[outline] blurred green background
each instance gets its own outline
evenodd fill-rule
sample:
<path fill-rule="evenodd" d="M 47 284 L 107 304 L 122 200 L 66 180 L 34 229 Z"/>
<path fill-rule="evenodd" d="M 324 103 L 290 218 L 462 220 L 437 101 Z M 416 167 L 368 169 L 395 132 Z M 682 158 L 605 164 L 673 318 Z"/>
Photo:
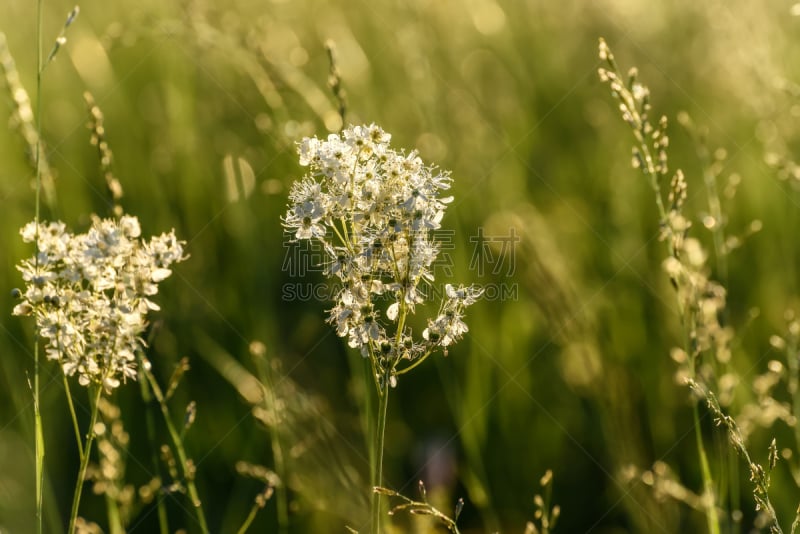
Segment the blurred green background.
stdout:
<path fill-rule="evenodd" d="M 126 212 L 139 216 L 146 235 L 176 227 L 191 256 L 162 287 L 149 355 L 164 383 L 182 356 L 192 364 L 172 402 L 177 421 L 189 400 L 197 401 L 198 418 L 186 437 L 213 532 L 235 532 L 262 485 L 235 473 L 238 460 L 273 467 L 273 437 L 285 452 L 293 532 L 343 532 L 346 525 L 364 529 L 369 468 L 359 409 L 364 398 L 360 361 L 325 323 L 327 302 L 296 296 L 299 284 L 324 282 L 319 271 L 298 272 L 280 224 L 289 185 L 302 175 L 293 147 L 297 139 L 339 130 L 340 121 L 328 81 L 327 39 L 332 39 L 347 100 L 347 122 L 381 124 L 397 147 L 417 148 L 423 158 L 453 172 L 455 200 L 443 221 L 452 247 L 436 281 L 475 282 L 506 290 L 504 298 L 488 298 L 468 310 L 469 335 L 445 357 L 437 357 L 401 381 L 390 404 L 386 457 L 387 485 L 414 497 L 421 478 L 439 507 L 448 512 L 460 496 L 467 501 L 460 522 L 464 532 L 524 532 L 543 472 L 554 470 L 553 501 L 561 506 L 559 532 L 702 532 L 704 517 L 626 475 L 662 460 L 689 490 L 700 489 L 688 391 L 675 381 L 669 350 L 681 340 L 674 296 L 660 265 L 665 253 L 650 187 L 630 165 L 631 132 L 619 118 L 607 87 L 598 82 L 597 38 L 604 35 L 623 66 L 637 65 L 653 96 L 654 112 L 671 118 L 670 163 L 687 173 L 691 210 L 701 219 L 707 205 L 697 141 L 673 119 L 687 111 L 712 150 L 724 147 L 727 156 L 716 164 L 721 191 L 733 176 L 741 181 L 736 197 L 723 200 L 729 235 L 745 235 L 755 219 L 764 227 L 727 258 L 729 321 L 737 330 L 733 366 L 740 377 L 732 412 L 752 400 L 751 382 L 773 357 L 768 337 L 784 330 L 784 311 L 796 303 L 800 196 L 791 176 L 766 162 L 789 160 L 799 149 L 800 18 L 792 2 L 580 0 L 222 1 L 85 1 L 62 50 L 43 75 L 42 131 L 56 179 L 57 200 L 42 211 L 82 232 L 92 213 L 110 216 L 110 203 L 88 129 L 83 91 L 90 90 L 102 111 Z M 12 315 L 11 288 L 22 285 L 14 264 L 31 254 L 17 230 L 34 216 L 33 175 L 22 138 L 12 120 L 14 101 L 5 89 L 0 94 L 0 160 L 0 311 L 0 443 L 0 531 L 31 532 L 33 512 L 32 324 Z M 59 533 L 68 510 L 78 460 L 58 370 L 50 363 L 44 370 L 43 405 L 47 452 L 47 532 Z M 701 412 L 722 507 L 744 512 L 738 523 L 725 514 L 725 532 L 753 532 L 753 507 L 747 474 L 729 453 L 725 438 Z M 0 2 L 0 23 L 25 88 L 35 97 L 35 4 L 28 0 Z M 150 453 L 137 386 L 116 393 L 131 442 L 125 458 L 130 482 L 147 482 Z M 786 527 L 791 523 L 800 493 L 783 465 L 774 474 L 775 503 Z M 252 414 L 259 367 L 280 409 L 267 426 Z M 73 3 L 49 0 L 44 10 L 44 46 L 48 51 Z M 751 438 L 757 460 L 764 462 L 770 436 L 789 447 L 791 430 L 782 423 Z M 172 525 L 194 532 L 184 497 L 168 497 Z M 86 491 L 82 514 L 104 526 L 103 499 Z M 129 527 L 132 532 L 154 532 L 156 515 L 147 507 Z M 275 531 L 274 500 L 261 513 L 252 532 Z M 265 344 L 267 364 L 250 354 L 253 340 Z M 694 232 L 710 247 L 710 234 L 697 222 Z M 424 528 L 399 518 L 400 529 Z"/>

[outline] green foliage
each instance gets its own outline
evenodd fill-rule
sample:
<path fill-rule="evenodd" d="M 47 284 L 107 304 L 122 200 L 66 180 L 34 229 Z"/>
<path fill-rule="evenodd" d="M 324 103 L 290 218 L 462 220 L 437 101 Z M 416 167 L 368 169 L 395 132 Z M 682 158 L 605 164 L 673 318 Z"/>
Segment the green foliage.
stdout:
<path fill-rule="evenodd" d="M 747 465 L 741 464 L 715 420 L 730 429 L 733 417 L 755 465 L 768 466 L 769 502 L 787 532 L 797 508 L 797 332 L 785 333 L 798 303 L 798 260 L 800 113 L 796 9 L 782 2 L 601 0 L 596 2 L 430 1 L 108 2 L 86 0 L 45 73 L 41 113 L 45 160 L 42 220 L 60 219 L 79 232 L 89 227 L 91 214 L 110 218 L 117 203 L 140 220 L 146 236 L 174 227 L 190 256 L 159 291 L 160 311 L 152 315 L 147 355 L 189 459 L 211 532 L 236 532 L 247 516 L 252 531 L 341 532 L 347 526 L 365 533 L 369 520 L 369 434 L 361 408 L 374 393 L 364 387 L 364 364 L 323 322 L 330 300 L 308 297 L 308 282 L 325 294 L 321 271 L 302 269 L 308 256 L 288 247 L 281 224 L 290 184 L 302 176 L 293 146 L 301 137 L 340 130 L 345 109 L 347 123 L 383 125 L 399 146 L 416 147 L 422 158 L 452 171 L 454 201 L 442 223 L 452 247 L 436 278 L 473 281 L 487 286 L 486 297 L 470 309 L 468 335 L 444 357 L 435 357 L 392 391 L 386 430 L 383 485 L 394 495 L 410 495 L 422 478 L 428 496 L 405 503 L 442 514 L 463 498 L 459 532 L 522 532 L 540 506 L 533 503 L 541 473 L 553 469 L 552 500 L 560 509 L 556 532 L 700 532 L 706 529 L 702 477 L 693 432 L 692 397 L 674 360 L 685 336 L 669 278 L 661 268 L 665 250 L 651 184 L 630 166 L 630 132 L 597 75 L 596 38 L 605 36 L 623 66 L 637 64 L 653 108 L 669 117 L 669 170 L 683 168 L 688 192 L 682 212 L 693 221 L 692 235 L 715 255 L 706 275 L 728 289 L 722 327 L 734 326 L 729 361 L 714 378 L 716 405 L 698 407 L 723 533 L 768 527 L 754 509 Z M 0 131 L 0 288 L 0 421 L 0 531 L 28 532 L 34 511 L 33 325 L 12 315 L 12 289 L 23 285 L 15 264 L 32 254 L 18 230 L 34 216 L 35 143 L 20 86 L 33 97 L 36 86 L 35 11 L 30 1 L 0 2 L 0 117 L 10 125 Z M 59 368 L 42 361 L 40 390 L 45 443 L 44 531 L 63 532 L 80 458 Z M 172 443 L 156 404 L 145 407 L 137 385 L 113 393 L 128 435 L 126 480 L 138 488 L 153 483 L 155 443 Z M 176 490 L 163 496 L 171 527 L 200 532 L 186 497 Z M 45 57 L 74 4 L 48 1 L 44 14 Z M 107 503 L 85 487 L 80 514 L 109 531 Z M 157 532 L 159 516 L 145 503 L 132 531 Z M 77 418 L 86 429 L 91 403 L 82 389 L 72 388 Z M 397 524 L 410 531 L 434 526 L 398 513 Z M 180 417 L 194 400 L 195 422 L 182 430 Z M 721 205 L 708 207 L 709 179 L 715 184 Z M 235 465 L 270 466 L 269 477 Z M 125 192 L 120 199 L 107 192 L 114 179 Z M 169 379 L 175 368 L 186 370 L 179 386 Z"/>

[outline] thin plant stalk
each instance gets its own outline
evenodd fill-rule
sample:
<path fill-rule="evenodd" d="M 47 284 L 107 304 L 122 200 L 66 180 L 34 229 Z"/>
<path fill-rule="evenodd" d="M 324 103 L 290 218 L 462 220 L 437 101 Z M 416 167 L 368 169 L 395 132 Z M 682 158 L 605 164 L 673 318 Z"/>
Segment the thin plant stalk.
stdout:
<path fill-rule="evenodd" d="M 655 139 L 653 132 L 663 136 L 667 120 L 663 117 L 658 129 L 654 130 L 647 117 L 649 106 L 646 90 L 640 86 L 640 94 L 645 95 L 637 98 L 634 94 L 636 70 L 631 68 L 627 85 L 613 55 L 604 40 L 600 39 L 600 58 L 606 62 L 611 71 L 601 69 L 601 79 L 610 83 L 615 97 L 619 100 L 624 119 L 631 125 L 636 142 L 635 149 L 635 164 L 648 179 L 654 192 L 660 222 L 669 229 L 667 212 L 663 201 L 660 180 L 667 172 L 666 159 L 666 145 L 656 141 L 653 148 L 659 152 L 657 160 L 650 146 L 651 139 Z M 701 432 L 698 401 L 692 402 L 692 413 L 704 492 L 704 505 L 709 534 L 720 534 L 719 519 L 714 494 L 714 485 Z M 687 353 L 692 360 L 690 372 L 691 378 L 695 379 L 694 358 L 689 341 L 689 323 L 691 311 L 684 308 L 679 298 L 679 311 L 684 329 L 684 344 Z M 676 252 L 672 240 L 668 238 L 669 256 L 674 257 Z"/>
<path fill-rule="evenodd" d="M 735 511 L 741 510 L 741 495 L 739 485 L 739 468 L 738 459 L 735 452 L 728 448 L 727 458 L 729 467 L 730 491 L 730 498 L 729 498 L 731 509 Z M 732 534 L 740 534 L 742 530 L 742 526 L 741 521 L 734 521 L 732 530 Z"/>
<path fill-rule="evenodd" d="M 237 534 L 245 534 L 255 519 L 260 509 L 259 504 L 254 504 L 251 508 L 250 512 L 241 526 L 237 531 Z"/>
<path fill-rule="evenodd" d="M 40 214 L 41 176 L 41 103 L 43 65 L 42 58 L 42 0 L 38 0 L 37 5 L 37 78 L 36 105 L 36 124 L 37 136 L 35 161 L 36 173 L 35 202 L 35 221 L 37 225 L 37 233 Z"/>
<path fill-rule="evenodd" d="M 688 386 L 697 394 L 704 398 L 717 426 L 724 427 L 730 443 L 749 467 L 750 473 L 750 478 L 754 485 L 753 496 L 756 502 L 756 510 L 763 512 L 769 525 L 771 534 L 783 534 L 774 508 L 769 497 L 769 492 L 771 473 L 778 461 L 778 454 L 776 440 L 772 440 L 769 449 L 769 462 L 766 469 L 753 461 L 744 443 L 741 431 L 735 419 L 723 413 L 715 394 L 693 380 L 689 378 Z"/>
<path fill-rule="evenodd" d="M 65 394 L 67 401 L 75 434 L 79 455 L 82 459 L 84 453 L 83 446 L 83 441 L 82 441 L 76 412 L 75 410 L 67 375 L 62 372 L 63 383 L 64 381 Z"/>
<path fill-rule="evenodd" d="M 207 524 L 202 504 L 192 475 L 187 473 L 188 458 L 179 433 L 172 422 L 166 400 L 151 370 L 146 365 L 142 367 L 145 375 L 160 406 L 166 426 L 179 460 L 184 477 L 189 497 L 195 510 L 196 517 L 202 533 L 209 534 L 209 530 Z"/>
<path fill-rule="evenodd" d="M 278 529 L 278 534 L 286 534 L 289 530 L 287 483 L 287 474 L 282 445 L 277 431 L 273 430 L 270 434 L 270 439 L 275 470 L 282 482 L 275 488 Z M 268 362 L 263 358 L 258 358 L 256 362 L 261 381 L 265 384 L 264 401 L 269 403 L 267 407 L 277 426 L 277 401 L 275 395 L 274 382 Z M 255 508 L 250 512 L 253 518 L 259 509 Z M 242 528 L 249 523 L 246 521 Z"/>
<path fill-rule="evenodd" d="M 139 382 L 142 399 L 145 404 L 145 422 L 149 441 L 151 445 L 153 467 L 155 474 L 159 481 L 160 486 L 162 482 L 162 478 L 160 464 L 156 454 L 156 436 L 155 423 L 152 405 L 152 394 L 147 384 L 147 380 L 144 374 L 144 360 L 139 353 Z M 169 534 L 169 529 L 167 511 L 163 500 L 160 495 L 156 501 L 157 514 L 160 534 Z"/>
<path fill-rule="evenodd" d="M 374 363 L 368 359 L 366 359 L 355 353 L 351 353 L 351 357 L 357 359 L 355 364 L 351 361 L 351 369 L 356 369 L 361 372 L 364 382 L 365 387 L 364 392 L 364 401 L 362 404 L 361 422 L 365 438 L 365 445 L 369 455 L 370 481 L 374 481 L 376 474 L 376 457 L 374 444 L 375 420 L 375 404 L 372 400 L 372 394 L 370 388 L 371 384 L 375 385 L 374 374 Z M 379 395 L 379 389 L 375 386 L 376 395 Z"/>
<path fill-rule="evenodd" d="M 76 523 L 83 486 L 92 446 L 96 436 L 94 430 L 97 420 L 99 409 L 99 402 L 102 391 L 102 385 L 94 385 L 91 391 L 92 399 L 90 399 L 91 405 L 91 413 L 89 426 L 84 449 L 81 459 L 79 471 L 75 486 L 72 503 L 68 533 L 75 534 Z"/>
<path fill-rule="evenodd" d="M 377 382 L 378 403 L 377 418 L 375 429 L 374 451 L 372 455 L 374 466 L 371 472 L 373 478 L 372 485 L 371 513 L 372 517 L 372 534 L 380 534 L 382 514 L 381 507 L 381 493 L 375 490 L 383 487 L 383 458 L 385 442 L 385 431 L 388 409 L 390 382 L 397 361 L 395 358 L 384 370 Z M 405 302 L 405 293 L 403 293 L 400 306 L 400 314 L 395 339 L 395 346 L 399 349 L 403 330 L 408 311 Z"/>
<path fill-rule="evenodd" d="M 699 411 L 699 400 L 693 398 L 691 404 L 695 439 L 703 486 L 703 497 L 702 501 L 709 534 L 720 534 L 720 524 L 714 489 L 714 482 L 703 439 Z M 692 311 L 685 309 L 679 297 L 678 306 L 684 331 L 684 348 L 690 359 L 690 377 L 693 381 L 696 377 L 695 359 L 700 356 L 692 354 L 691 336 L 689 331 Z M 670 242 L 670 255 L 674 257 L 674 251 Z M 660 192 L 657 198 L 661 198 Z"/>
<path fill-rule="evenodd" d="M 123 534 L 125 533 L 117 502 L 110 495 L 106 494 L 105 498 L 109 524 L 109 534 Z"/>
<path fill-rule="evenodd" d="M 35 429 L 35 494 L 36 504 L 35 521 L 37 534 L 42 534 L 43 498 L 44 466 L 44 445 L 43 428 L 40 407 L 40 380 L 38 338 L 38 333 L 34 332 L 34 384 L 33 388 Z M 36 123 L 37 136 L 35 164 L 36 168 L 35 207 L 35 222 L 38 235 L 40 212 L 41 178 L 41 126 L 42 58 L 42 0 L 37 0 L 37 48 L 36 52 L 37 60 Z M 38 266 L 38 253 L 35 261 Z"/>
<path fill-rule="evenodd" d="M 376 381 L 378 400 L 377 421 L 375 427 L 374 451 L 372 455 L 374 466 L 371 472 L 373 478 L 372 487 L 371 511 L 372 515 L 372 534 L 380 534 L 381 528 L 381 493 L 375 490 L 383 487 L 383 459 L 385 440 L 385 430 L 387 419 L 389 392 L 391 388 L 391 379 L 396 374 L 395 368 L 399 360 L 395 357 L 392 361 L 388 362 L 385 368 L 379 363 L 372 363 L 376 367 L 382 369 L 382 373 Z M 403 332 L 408 313 L 408 308 L 405 301 L 406 291 L 404 288 L 399 300 L 400 304 L 399 318 L 394 341 L 395 348 L 399 352 Z M 409 275 L 407 266 L 405 276 Z M 425 360 L 422 356 L 419 361 Z M 395 260 L 395 267 L 397 270 L 397 264 Z"/>
<path fill-rule="evenodd" d="M 43 498 L 44 458 L 45 451 L 44 446 L 43 427 L 40 408 L 39 381 L 39 366 L 38 335 L 34 335 L 34 384 L 33 388 L 34 402 L 35 438 L 35 490 L 36 510 L 35 514 L 36 530 L 37 534 L 42 534 Z"/>
<path fill-rule="evenodd" d="M 42 98 L 42 81 L 44 69 L 60 45 L 64 30 L 74 19 L 78 11 L 77 6 L 69 15 L 66 23 L 47 62 L 43 60 L 42 48 L 43 4 L 42 0 L 37 0 L 36 29 L 36 66 L 35 127 L 36 134 L 35 155 L 35 210 L 34 219 L 36 230 L 36 236 L 35 241 L 38 245 L 42 182 L 42 114 L 41 110 Z M 42 534 L 44 469 L 44 443 L 40 404 L 40 368 L 38 344 L 39 334 L 34 332 L 34 382 L 33 386 L 35 431 L 35 494 L 36 504 L 35 521 L 37 534 Z M 67 387 L 68 398 L 73 421 L 77 432 L 77 421 Z M 38 252 L 34 258 L 34 265 L 38 267 Z M 83 451 L 78 436 L 79 450 L 83 458 Z"/>
<path fill-rule="evenodd" d="M 703 499 L 705 511 L 709 534 L 720 534 L 719 521 L 714 496 L 713 480 L 708 460 L 700 431 L 700 423 L 698 405 L 699 404 L 696 400 L 693 404 L 693 421 L 695 428 L 695 434 L 704 489 L 704 495 Z"/>
<path fill-rule="evenodd" d="M 252 524 L 260 510 L 264 508 L 266 501 L 270 499 L 274 493 L 275 487 L 269 484 L 256 498 L 248 514 L 243 523 L 236 532 L 239 534 L 245 534 Z"/>
<path fill-rule="evenodd" d="M 374 458 L 374 464 L 372 486 L 373 491 L 371 503 L 372 523 L 372 528 L 371 532 L 374 534 L 380 534 L 381 530 L 381 494 L 375 491 L 375 488 L 379 488 L 383 486 L 383 458 L 385 438 L 385 431 L 390 387 L 389 384 L 389 372 L 384 374 L 378 397 L 377 423 L 375 427 Z"/>
<path fill-rule="evenodd" d="M 692 413 L 695 438 L 703 485 L 703 497 L 702 501 L 704 508 L 707 525 L 709 534 L 720 534 L 720 526 L 716 503 L 713 478 L 703 440 L 699 412 L 699 400 L 692 398 Z M 681 310 L 685 333 L 685 349 L 688 353 L 690 346 L 686 310 Z M 691 355 L 690 376 L 691 380 L 695 380 L 696 376 L 695 361 L 696 356 Z"/>

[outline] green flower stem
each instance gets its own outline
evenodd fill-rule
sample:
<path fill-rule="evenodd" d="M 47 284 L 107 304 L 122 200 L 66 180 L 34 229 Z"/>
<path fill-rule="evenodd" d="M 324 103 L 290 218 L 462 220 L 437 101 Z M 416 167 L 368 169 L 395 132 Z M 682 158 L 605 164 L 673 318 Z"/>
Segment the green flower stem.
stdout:
<path fill-rule="evenodd" d="M 93 397 L 90 401 L 91 403 L 91 416 L 85 445 L 81 459 L 79 471 L 74 491 L 68 533 L 75 534 L 76 523 L 81 496 L 83 486 L 92 446 L 96 436 L 94 430 L 97 421 L 99 402 L 102 391 L 102 385 L 94 385 L 90 391 Z"/>
<path fill-rule="evenodd" d="M 395 371 L 395 375 L 401 375 L 406 373 L 413 369 L 419 365 L 428 358 L 429 355 L 432 354 L 432 349 L 427 351 L 423 355 L 418 358 L 411 364 L 399 370 Z"/>
<path fill-rule="evenodd" d="M 390 388 L 389 383 L 390 374 L 387 371 L 383 376 L 383 381 L 380 393 L 378 397 L 378 417 L 375 429 L 374 454 L 374 467 L 373 472 L 371 509 L 372 517 L 371 530 L 372 534 L 380 534 L 381 530 L 381 495 L 375 489 L 383 486 L 383 456 L 389 392 Z"/>
<path fill-rule="evenodd" d="M 179 433 L 172 422 L 167 404 L 164 396 L 152 372 L 145 366 L 143 366 L 144 372 L 155 396 L 160 406 L 164 420 L 175 450 L 177 454 L 184 477 L 190 499 L 195 510 L 198 523 L 203 534 L 209 534 L 209 532 L 201 501 L 192 475 L 187 473 L 188 458 Z"/>
<path fill-rule="evenodd" d="M 40 392 L 38 332 L 34 336 L 34 392 L 35 446 L 35 496 L 36 504 L 35 521 L 37 534 L 42 534 L 43 498 L 44 458 L 44 447 L 43 428 L 40 407 Z M 38 232 L 40 213 L 41 169 L 40 161 L 41 155 L 40 139 L 41 135 L 41 99 L 42 55 L 42 0 L 37 0 L 37 48 L 36 52 L 37 58 L 36 125 L 37 138 L 36 143 L 36 157 L 35 219 L 37 236 L 36 242 L 38 247 Z M 35 260 L 38 266 L 38 253 Z"/>
<path fill-rule="evenodd" d="M 703 501 L 705 508 L 705 512 L 709 534 L 720 534 L 719 521 L 714 494 L 713 480 L 708 460 L 702 438 L 698 406 L 698 402 L 693 402 L 692 412 L 695 429 L 695 434 L 700 464 L 704 490 Z"/>
<path fill-rule="evenodd" d="M 692 398 L 692 414 L 696 445 L 699 459 L 703 486 L 703 503 L 709 534 L 720 534 L 720 530 L 713 479 L 703 441 L 699 415 L 698 400 Z M 685 310 L 679 300 L 678 304 L 684 328 L 684 346 L 690 359 L 689 371 L 691 381 L 695 381 L 696 375 L 695 355 L 691 353 L 690 333 L 687 325 L 693 320 L 689 315 L 691 311 Z"/>
<path fill-rule="evenodd" d="M 35 430 L 35 490 L 36 508 L 35 517 L 37 534 L 42 534 L 43 499 L 44 453 L 45 455 L 44 446 L 43 428 L 39 400 L 39 365 L 38 342 L 38 336 L 35 336 L 34 341 L 35 346 L 34 351 L 34 408 Z"/>
<path fill-rule="evenodd" d="M 160 486 L 163 482 L 160 465 L 156 452 L 156 430 L 152 404 L 152 394 L 147 384 L 147 380 L 144 374 L 145 363 L 141 353 L 139 353 L 139 382 L 142 399 L 145 404 L 145 422 L 149 441 L 151 445 L 153 469 Z M 169 534 L 168 518 L 166 508 L 163 500 L 160 495 L 156 500 L 157 514 L 160 534 Z"/>
<path fill-rule="evenodd" d="M 64 382 L 65 392 L 70 413 L 79 453 L 79 457 L 83 457 L 84 453 L 82 440 L 76 413 L 67 375 L 62 373 L 62 377 Z"/>
<path fill-rule="evenodd" d="M 237 534 L 245 534 L 255 519 L 261 507 L 257 503 L 252 506 L 250 511 L 247 517 L 241 527 L 237 530 Z"/>
<path fill-rule="evenodd" d="M 381 379 L 378 384 L 378 405 L 377 422 L 375 429 L 374 449 L 372 457 L 374 463 L 371 471 L 372 477 L 372 492 L 371 507 L 372 521 L 371 533 L 380 534 L 382 521 L 381 504 L 381 493 L 374 490 L 383 487 L 383 459 L 385 440 L 385 430 L 387 417 L 389 394 L 391 387 L 390 382 L 399 359 L 395 358 L 387 365 L 379 365 L 378 367 L 381 371 Z M 398 323 L 395 339 L 395 348 L 398 354 L 402 341 L 402 335 L 408 312 L 406 301 L 406 290 L 404 285 L 399 298 L 400 304 Z M 395 269 L 398 270 L 393 247 L 392 248 L 392 256 L 395 263 Z M 408 276 L 408 267 L 405 274 Z M 400 279 L 399 272 L 396 278 Z"/>
<path fill-rule="evenodd" d="M 720 530 L 713 479 L 703 441 L 698 407 L 699 401 L 692 399 L 692 414 L 696 445 L 699 459 L 703 486 L 703 503 L 709 534 L 720 534 Z M 678 304 L 684 327 L 684 346 L 690 359 L 690 378 L 693 382 L 696 377 L 695 355 L 691 354 L 690 334 L 687 326 L 692 319 L 689 315 L 693 312 L 685 310 L 679 300 Z"/>
<path fill-rule="evenodd" d="M 106 494 L 105 498 L 107 511 L 109 522 L 109 533 L 112 534 L 126 534 L 125 533 L 117 502 L 110 495 Z"/>

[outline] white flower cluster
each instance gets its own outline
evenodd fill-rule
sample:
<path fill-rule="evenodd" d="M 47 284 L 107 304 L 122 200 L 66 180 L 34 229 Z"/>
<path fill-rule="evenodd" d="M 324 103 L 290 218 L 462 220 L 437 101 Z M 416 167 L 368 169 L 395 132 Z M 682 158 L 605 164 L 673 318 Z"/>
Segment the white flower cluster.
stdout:
<path fill-rule="evenodd" d="M 425 357 L 438 347 L 447 348 L 469 330 L 463 320 L 464 309 L 475 302 L 482 292 L 478 288 L 447 285 L 439 315 L 428 323 L 421 342 L 415 342 L 405 319 L 425 298 L 424 286 L 434 281 L 432 267 L 440 248 L 431 231 L 439 228 L 446 207 L 453 197 L 440 197 L 440 191 L 450 189 L 450 174 L 425 165 L 415 151 L 407 153 L 389 148 L 390 135 L 375 124 L 367 126 L 350 126 L 339 135 L 331 133 L 326 140 L 305 137 L 299 145 L 300 164 L 311 169 L 305 177 L 294 184 L 290 192 L 290 206 L 282 223 L 299 240 L 319 240 L 326 255 L 326 273 L 342 283 L 329 319 L 341 337 L 347 337 L 350 347 L 359 348 L 364 356 L 373 358 L 384 371 L 387 363 L 392 370 L 400 359 L 414 360 Z M 393 323 L 394 333 L 387 331 Z"/>
<path fill-rule="evenodd" d="M 135 352 L 145 344 L 140 337 L 145 328 L 147 311 L 160 309 L 151 299 L 158 291 L 158 284 L 172 274 L 169 266 L 184 259 L 183 243 L 177 239 L 172 231 L 145 241 L 140 240 L 141 230 L 138 218 L 123 215 L 119 220 L 93 218 L 92 227 L 84 234 L 71 234 L 62 222 L 30 223 L 21 229 L 24 242 L 36 242 L 36 256 L 21 262 L 18 267 L 26 284 L 24 292 L 15 291 L 22 300 L 13 310 L 13 315 L 34 315 L 39 335 L 44 338 L 47 359 L 59 361 L 65 374 L 71 376 L 77 373 L 81 386 L 94 382 L 112 390 L 128 378 L 136 379 Z"/>

